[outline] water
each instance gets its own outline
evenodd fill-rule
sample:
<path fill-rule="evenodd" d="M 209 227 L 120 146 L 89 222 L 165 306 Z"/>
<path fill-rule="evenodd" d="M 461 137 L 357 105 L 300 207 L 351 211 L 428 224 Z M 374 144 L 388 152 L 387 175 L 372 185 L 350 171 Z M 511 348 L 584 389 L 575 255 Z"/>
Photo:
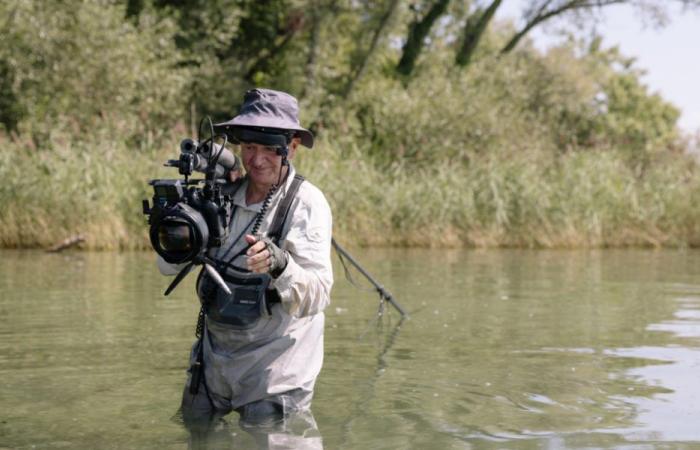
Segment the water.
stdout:
<path fill-rule="evenodd" d="M 388 305 L 386 317 L 376 321 L 377 295 L 351 287 L 337 262 L 333 302 L 327 311 L 326 358 L 313 405 L 313 418 L 297 418 L 288 431 L 241 429 L 234 412 L 209 435 L 190 434 L 176 417 L 197 310 L 191 277 L 168 298 L 161 296 L 168 281 L 157 273 L 151 253 L 82 253 L 0 252 L 0 448 L 280 448 L 373 449 L 419 449 L 700 448 L 700 382 L 700 252 L 628 250 L 582 251 L 520 251 L 358 250 L 352 251 L 412 314 L 403 323 Z"/>

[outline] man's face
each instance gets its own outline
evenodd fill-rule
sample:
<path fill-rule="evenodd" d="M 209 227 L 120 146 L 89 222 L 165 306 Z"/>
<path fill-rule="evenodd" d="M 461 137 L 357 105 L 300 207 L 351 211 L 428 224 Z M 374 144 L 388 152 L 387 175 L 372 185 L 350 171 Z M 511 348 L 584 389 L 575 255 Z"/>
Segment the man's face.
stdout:
<path fill-rule="evenodd" d="M 280 177 L 280 171 L 282 164 L 282 157 L 277 154 L 276 148 L 254 143 L 241 143 L 241 159 L 248 175 L 252 183 L 262 186 L 268 186 L 277 183 Z M 298 138 L 294 138 L 289 146 L 289 152 L 288 159 L 292 159 L 295 153 L 298 142 Z"/>

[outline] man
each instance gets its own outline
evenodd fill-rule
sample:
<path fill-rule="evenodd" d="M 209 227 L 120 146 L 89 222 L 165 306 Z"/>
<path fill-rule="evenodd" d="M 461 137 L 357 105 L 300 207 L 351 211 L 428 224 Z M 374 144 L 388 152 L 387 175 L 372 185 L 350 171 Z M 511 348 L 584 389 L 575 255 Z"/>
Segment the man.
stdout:
<path fill-rule="evenodd" d="M 182 410 L 185 420 L 225 414 L 233 410 L 240 413 L 242 422 L 255 423 L 280 420 L 290 412 L 307 410 L 310 406 L 315 380 L 321 368 L 323 356 L 324 309 L 328 304 L 333 281 L 330 254 L 332 223 L 330 208 L 322 192 L 310 183 L 297 176 L 291 162 L 300 146 L 313 147 L 313 135 L 299 125 L 297 100 L 289 94 L 266 89 L 254 89 L 247 92 L 239 114 L 229 121 L 215 126 L 240 144 L 242 161 L 247 175 L 235 183 L 236 188 L 232 194 L 234 207 L 228 240 L 219 248 L 211 250 L 209 256 L 217 260 L 217 267 L 232 292 L 227 294 L 203 272 L 198 281 L 198 293 L 206 314 L 203 337 L 195 343 L 191 356 L 192 365 L 183 396 Z M 159 259 L 161 272 L 172 275 L 174 269 Z M 200 357 L 203 374 L 200 382 L 194 374 Z"/>

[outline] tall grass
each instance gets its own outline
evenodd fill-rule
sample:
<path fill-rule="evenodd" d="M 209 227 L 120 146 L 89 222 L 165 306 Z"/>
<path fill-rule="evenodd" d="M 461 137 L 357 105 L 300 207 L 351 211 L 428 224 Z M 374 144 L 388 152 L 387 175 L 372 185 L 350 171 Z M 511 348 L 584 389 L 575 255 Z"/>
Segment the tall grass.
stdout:
<path fill-rule="evenodd" d="M 350 138 L 336 140 L 320 139 L 314 150 L 301 149 L 295 161 L 299 171 L 326 193 L 334 213 L 335 234 L 341 241 L 358 245 L 448 247 L 464 246 L 481 247 L 506 246 L 531 247 L 650 246 L 700 246 L 700 179 L 696 165 L 683 156 L 669 153 L 663 161 L 658 161 L 641 177 L 625 163 L 625 155 L 613 150 L 569 153 L 556 158 L 537 157 L 537 152 L 500 158 L 495 156 L 473 159 L 468 165 L 439 161 L 416 169 L 399 164 L 377 165 L 365 148 Z M 74 234 L 85 234 L 88 249 L 128 249 L 147 248 L 146 219 L 141 213 L 141 200 L 152 195 L 148 179 L 176 176 L 175 170 L 161 167 L 164 160 L 176 156 L 177 140 L 173 137 L 145 143 L 142 149 L 130 148 L 105 132 L 77 142 L 55 135 L 45 148 L 34 149 L 21 142 L 0 143 L 0 245 L 4 247 L 46 247 Z"/>
<path fill-rule="evenodd" d="M 537 247 L 666 246 L 697 246 L 700 242 L 700 211 L 697 199 L 700 192 L 700 179 L 695 163 L 680 155 L 671 155 L 656 164 L 641 178 L 625 164 L 625 155 L 614 151 L 567 153 L 555 160 L 533 157 L 534 152 L 506 158 L 475 158 L 468 167 L 444 161 L 414 171 L 397 164 L 380 170 L 364 157 L 358 147 L 334 147 L 325 141 L 316 154 L 302 154 L 299 168 L 327 193 L 335 214 L 335 233 L 344 239 L 362 245 L 390 245 L 436 247 L 455 246 L 490 247 L 499 246 Z"/>
<path fill-rule="evenodd" d="M 150 151 L 135 151 L 124 143 L 107 136 L 102 139 L 99 134 L 84 140 L 65 140 L 55 136 L 44 148 L 33 148 L 29 142 L 2 142 L 3 149 L 0 153 L 0 212 L 0 245 L 4 247 L 47 247 L 72 235 L 84 234 L 88 248 L 110 249 L 121 248 L 143 248 L 145 243 L 144 216 L 140 215 L 140 199 L 150 195 L 147 180 L 157 175 L 164 156 Z"/>

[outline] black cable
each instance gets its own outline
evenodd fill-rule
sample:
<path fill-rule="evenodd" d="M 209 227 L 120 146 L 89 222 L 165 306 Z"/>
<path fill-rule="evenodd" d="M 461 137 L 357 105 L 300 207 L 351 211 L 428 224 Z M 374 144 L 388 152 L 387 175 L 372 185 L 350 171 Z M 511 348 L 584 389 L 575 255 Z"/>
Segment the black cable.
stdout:
<path fill-rule="evenodd" d="M 232 243 L 228 250 L 227 249 L 226 253 L 218 260 L 223 262 L 234 247 L 236 243 L 240 240 L 254 221 L 258 219 L 256 215 L 240 233 Z M 232 256 L 225 264 L 228 266 L 234 267 L 232 263 L 236 258 L 244 253 L 247 249 L 246 247 L 240 251 Z"/>
<path fill-rule="evenodd" d="M 277 183 L 272 185 L 266 196 L 264 200 L 260 211 L 257 217 L 251 233 L 253 236 L 257 233 L 274 194 L 276 193 L 277 189 L 281 186 L 283 181 L 282 178 L 283 174 L 284 164 L 281 164 Z M 287 171 L 284 181 L 286 182 L 287 176 L 289 175 L 289 171 Z M 283 161 L 287 158 L 283 157 Z"/>
<path fill-rule="evenodd" d="M 277 184 L 273 184 L 267 194 L 264 200 L 260 210 L 256 217 L 255 221 L 251 234 L 255 236 L 257 233 L 261 225 L 268 208 L 271 202 L 272 198 L 276 191 L 278 186 Z"/>
<path fill-rule="evenodd" d="M 202 117 L 200 120 L 198 127 L 197 134 L 197 141 L 200 142 L 201 142 L 202 129 L 203 122 L 204 124 L 205 117 Z"/>
<path fill-rule="evenodd" d="M 211 147 L 209 152 L 209 156 L 207 164 L 207 170 L 206 179 L 213 179 L 216 172 L 216 166 L 220 157 L 224 150 L 227 143 L 228 137 L 224 134 L 219 134 L 212 137 L 209 144 Z M 223 137 L 223 142 L 220 146 L 215 156 L 214 157 L 214 152 L 215 138 L 219 137 Z"/>

